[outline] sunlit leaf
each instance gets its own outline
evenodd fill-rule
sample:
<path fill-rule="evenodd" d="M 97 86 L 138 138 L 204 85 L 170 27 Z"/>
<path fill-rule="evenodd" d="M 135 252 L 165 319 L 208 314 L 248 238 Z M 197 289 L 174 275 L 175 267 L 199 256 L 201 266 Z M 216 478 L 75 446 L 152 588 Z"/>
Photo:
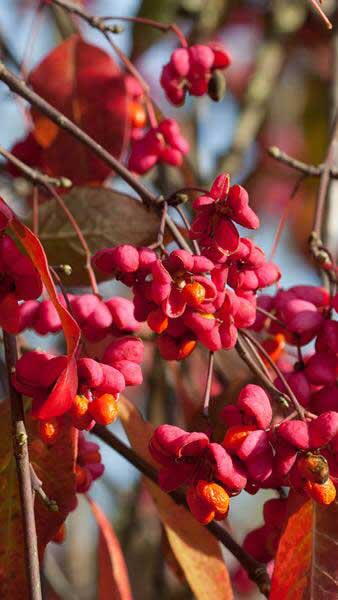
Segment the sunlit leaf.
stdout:
<path fill-rule="evenodd" d="M 289 517 L 281 537 L 277 553 L 271 588 L 270 600 L 325 600 L 338 597 L 338 570 L 337 555 L 338 533 L 338 502 L 326 507 L 291 492 L 288 503 Z"/>

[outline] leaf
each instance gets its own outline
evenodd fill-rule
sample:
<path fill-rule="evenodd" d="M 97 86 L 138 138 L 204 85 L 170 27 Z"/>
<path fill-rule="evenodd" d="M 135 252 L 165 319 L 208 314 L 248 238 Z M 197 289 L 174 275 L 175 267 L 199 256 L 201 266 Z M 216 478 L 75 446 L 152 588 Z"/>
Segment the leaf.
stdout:
<path fill-rule="evenodd" d="M 167 533 L 168 539 L 174 553 L 197 600 L 231 600 L 233 596 L 229 575 L 223 559 L 219 544 L 209 531 L 195 520 L 191 513 L 182 506 L 178 506 L 174 501 L 155 484 L 146 479 L 145 482 L 158 510 L 159 515 Z M 148 451 L 148 443 L 153 431 L 152 425 L 143 419 L 140 413 L 130 401 L 123 397 L 120 402 L 120 418 L 132 446 L 137 453 L 156 467 Z"/>
<path fill-rule="evenodd" d="M 129 580 L 127 568 L 119 541 L 114 531 L 110 522 L 105 515 L 100 507 L 87 495 L 88 502 L 92 510 L 93 515 L 99 528 L 98 555 L 98 565 L 99 569 L 98 576 L 98 600 L 132 600 L 132 595 Z"/>
<path fill-rule="evenodd" d="M 271 589 L 270 600 L 325 600 L 338 597 L 338 568 L 337 555 L 338 533 L 338 502 L 334 503 L 327 508 L 296 494 L 290 493 L 288 507 L 289 517 L 281 537 L 276 557 Z"/>
<path fill-rule="evenodd" d="M 103 247 L 125 243 L 129 243 L 137 245 L 146 245 L 155 241 L 159 225 L 159 216 L 154 211 L 150 211 L 135 198 L 107 188 L 99 187 L 76 187 L 62 199 L 74 216 L 86 239 L 92 253 Z M 85 266 L 84 252 L 75 233 L 66 216 L 57 204 L 54 199 L 39 207 L 40 225 L 40 238 L 46 251 L 50 264 L 70 264 L 72 268 L 72 275 L 64 279 L 64 283 L 70 285 L 86 285 L 88 281 L 88 275 Z M 99 279 L 103 275 L 98 273 Z"/>
<path fill-rule="evenodd" d="M 84 41 L 78 34 L 72 36 L 52 50 L 30 74 L 29 83 L 38 94 L 73 121 L 115 157 L 119 157 L 126 142 L 127 102 L 124 76 L 113 59 L 101 49 Z M 14 152 L 29 164 L 33 164 L 44 172 L 54 176 L 65 176 L 72 180 L 74 184 L 83 184 L 87 182 L 101 182 L 109 175 L 110 169 L 90 150 L 33 108 L 31 112 L 34 123 L 33 137 L 29 133 L 26 139 L 14 147 Z"/>
<path fill-rule="evenodd" d="M 68 360 L 66 369 L 60 375 L 48 399 L 39 409 L 38 413 L 35 415 L 42 419 L 63 414 L 71 405 L 74 397 L 77 391 L 78 382 L 75 356 L 78 346 L 80 338 L 80 328 L 68 311 L 63 307 L 58 298 L 54 284 L 49 271 L 47 259 L 44 249 L 39 240 L 28 227 L 21 223 L 15 215 L 9 208 L 4 201 L 0 198 L 0 214 L 9 219 L 9 226 L 20 241 L 40 275 L 49 295 L 50 299 L 55 307 L 59 315 L 67 345 L 67 352 Z"/>
<path fill-rule="evenodd" d="M 41 556 L 45 547 L 57 532 L 69 513 L 77 507 L 76 494 L 75 465 L 77 454 L 77 448 L 78 430 L 66 422 L 62 423 L 59 436 L 52 446 L 45 445 L 40 439 L 37 433 L 37 420 L 28 418 L 27 424 L 29 439 L 29 453 L 31 462 L 36 474 L 42 482 L 42 486 L 49 499 L 54 500 L 59 508 L 57 512 L 50 511 L 38 497 L 35 501 L 35 512 L 40 555 Z"/>
<path fill-rule="evenodd" d="M 76 494 L 74 468 L 77 446 L 77 431 L 69 425 L 64 425 L 60 436 L 53 446 L 47 447 L 41 440 L 36 437 L 36 422 L 28 418 L 27 426 L 30 459 L 37 475 L 43 481 L 43 489 L 49 498 L 55 500 L 59 508 L 59 512 L 51 512 L 37 496 L 35 502 L 35 515 L 37 530 L 39 554 L 41 559 L 46 545 L 50 541 L 66 518 L 69 512 L 76 507 Z M 18 600 L 28 597 L 26 584 L 23 531 L 21 517 L 21 508 L 16 473 L 16 469 L 12 446 L 12 433 L 10 420 L 9 405 L 7 401 L 0 404 L 0 488 L 1 492 L 0 515 L 0 597 Z"/>
<path fill-rule="evenodd" d="M 311 560 L 312 537 L 313 505 L 312 501 L 305 498 L 297 494 L 290 493 L 288 501 L 288 519 L 283 532 L 281 536 L 276 556 L 270 595 L 270 600 L 280 600 L 284 599 L 301 600 L 306 586 Z"/>

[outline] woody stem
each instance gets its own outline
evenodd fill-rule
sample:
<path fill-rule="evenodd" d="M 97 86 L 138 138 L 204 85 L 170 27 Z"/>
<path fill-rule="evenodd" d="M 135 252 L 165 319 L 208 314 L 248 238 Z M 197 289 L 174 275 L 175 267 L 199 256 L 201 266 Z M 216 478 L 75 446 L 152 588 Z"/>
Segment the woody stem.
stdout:
<path fill-rule="evenodd" d="M 34 509 L 34 497 L 32 486 L 28 446 L 28 438 L 25 425 L 23 401 L 21 394 L 16 391 L 12 384 L 12 374 L 14 370 L 17 359 L 17 346 L 15 336 L 3 330 L 3 336 L 10 397 L 12 429 L 13 448 L 16 464 L 16 469 L 20 498 L 22 518 L 24 551 L 26 572 L 28 585 L 28 600 L 42 600 L 38 553 L 37 539 Z"/>
<path fill-rule="evenodd" d="M 203 412 L 204 416 L 208 417 L 209 415 L 209 407 L 211 387 L 213 374 L 214 360 L 214 352 L 209 351 L 209 355 L 208 368 L 207 374 L 206 385 L 204 394 L 203 405 Z"/>

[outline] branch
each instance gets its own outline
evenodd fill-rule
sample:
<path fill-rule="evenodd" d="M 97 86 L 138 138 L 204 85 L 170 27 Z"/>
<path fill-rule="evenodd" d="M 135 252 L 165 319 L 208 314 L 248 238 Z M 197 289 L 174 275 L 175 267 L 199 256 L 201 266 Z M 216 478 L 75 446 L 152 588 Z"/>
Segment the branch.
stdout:
<path fill-rule="evenodd" d="M 320 180 L 319 188 L 317 197 L 312 231 L 309 238 L 309 244 L 310 252 L 320 268 L 327 274 L 331 282 L 335 284 L 337 281 L 336 271 L 334 266 L 332 257 L 328 249 L 326 248 L 322 239 L 322 235 L 325 213 L 325 206 L 330 184 L 330 172 L 335 161 L 338 143 L 338 115 L 336 114 L 333 124 L 331 136 L 328 150 Z"/>
<path fill-rule="evenodd" d="M 26 100 L 49 118 L 57 125 L 69 133 L 79 141 L 90 149 L 113 170 L 117 172 L 124 181 L 130 185 L 139 195 L 145 204 L 157 210 L 159 204 L 163 201 L 154 194 L 117 159 L 113 156 L 98 143 L 74 123 L 45 100 L 28 87 L 24 81 L 7 69 L 3 62 L 0 61 L 0 79 L 14 92 Z M 169 215 L 166 215 L 166 225 L 171 232 L 178 245 L 190 252 L 192 251 L 186 241 Z"/>
<path fill-rule="evenodd" d="M 209 415 L 209 408 L 211 388 L 213 375 L 214 363 L 214 352 L 210 351 L 209 353 L 208 366 L 206 383 L 203 400 L 203 412 L 204 416 L 208 417 Z"/>
<path fill-rule="evenodd" d="M 254 345 L 257 349 L 259 353 L 263 356 L 268 363 L 270 367 L 275 373 L 277 377 L 279 377 L 285 388 L 299 417 L 304 420 L 305 416 L 304 410 L 298 401 L 287 380 L 282 372 L 277 365 L 271 358 L 264 348 L 255 337 L 248 332 L 242 330 L 241 335 Z"/>
<path fill-rule="evenodd" d="M 24 411 L 22 397 L 12 386 L 11 378 L 17 359 L 16 337 L 3 330 L 3 336 L 10 394 L 11 414 L 13 437 L 13 447 L 16 464 L 16 468 L 20 497 L 24 537 L 24 545 L 25 563 L 28 585 L 28 596 L 29 600 L 42 600 L 36 530 L 31 476 L 28 450 L 27 435 L 24 420 Z M 20 591 L 25 594 L 24 590 Z"/>
<path fill-rule="evenodd" d="M 324 168 L 324 164 L 316 165 L 310 165 L 292 157 L 277 147 L 272 145 L 267 151 L 270 156 L 276 160 L 283 163 L 293 169 L 297 170 L 305 175 L 315 177 L 319 177 L 322 175 Z M 338 180 L 338 169 L 330 169 L 330 177 Z"/>
<path fill-rule="evenodd" d="M 247 572 L 249 576 L 257 585 L 262 593 L 268 597 L 270 586 L 270 581 L 264 564 L 257 561 L 244 550 L 231 536 L 228 532 L 215 522 L 208 524 L 207 529 L 234 555 Z M 157 472 L 149 463 L 135 453 L 133 449 L 127 446 L 122 442 L 112 433 L 104 427 L 96 424 L 91 431 L 93 433 L 132 464 L 151 481 L 158 485 Z M 178 491 L 168 493 L 176 504 L 182 505 L 186 506 L 185 497 L 183 493 Z"/>
<path fill-rule="evenodd" d="M 61 0 L 52 0 L 54 5 L 56 5 L 66 10 L 72 14 L 76 15 L 80 17 L 88 23 L 92 27 L 97 29 L 103 33 L 108 33 L 119 34 L 124 30 L 120 26 L 114 25 L 107 25 L 104 20 L 97 16 L 93 16 L 88 13 L 78 4 L 69 1 Z"/>
<path fill-rule="evenodd" d="M 318 14 L 321 19 L 329 30 L 333 29 L 332 28 L 332 24 L 321 8 L 317 1 L 318 0 L 309 0 L 310 5 L 311 5 Z M 320 0 L 321 3 L 322 0 Z"/>
<path fill-rule="evenodd" d="M 46 185 L 53 185 L 58 187 L 69 188 L 72 186 L 72 182 L 68 178 L 64 177 L 51 177 L 46 174 L 44 174 L 38 170 L 32 168 L 23 162 L 10 152 L 1 146 L 0 147 L 0 154 L 8 160 L 12 164 L 23 173 L 23 175 L 31 181 L 34 185 L 38 184 L 42 186 L 46 187 Z"/>
<path fill-rule="evenodd" d="M 38 477 L 31 463 L 30 465 L 31 483 L 33 492 L 37 494 L 49 510 L 53 512 L 58 512 L 59 508 L 55 500 L 49 498 L 44 491 L 42 485 L 42 481 Z"/>
<path fill-rule="evenodd" d="M 276 398 L 278 402 L 279 402 L 285 406 L 289 407 L 289 400 L 288 396 L 281 392 L 275 387 L 270 378 L 265 375 L 252 358 L 247 350 L 247 349 L 241 338 L 239 337 L 236 344 L 235 348 L 239 355 L 242 359 L 248 366 L 257 378 L 261 381 L 263 386 L 270 392 L 272 396 Z"/>

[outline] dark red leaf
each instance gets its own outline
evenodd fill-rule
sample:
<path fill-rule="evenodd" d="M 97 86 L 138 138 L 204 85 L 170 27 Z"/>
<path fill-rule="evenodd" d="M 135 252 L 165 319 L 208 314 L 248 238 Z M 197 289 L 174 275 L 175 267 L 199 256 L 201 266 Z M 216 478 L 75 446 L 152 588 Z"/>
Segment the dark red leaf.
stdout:
<path fill-rule="evenodd" d="M 54 49 L 44 59 L 30 74 L 29 82 L 35 91 L 92 137 L 114 156 L 120 156 L 125 140 L 127 114 L 127 100 L 124 77 L 114 60 L 105 52 L 99 48 L 84 41 L 80 35 L 73 35 Z M 16 154 L 48 174 L 55 176 L 65 176 L 72 180 L 74 184 L 82 184 L 90 182 L 101 182 L 109 175 L 110 169 L 89 150 L 70 135 L 59 128 L 51 121 L 33 108 L 31 111 L 35 127 L 26 139 L 17 144 L 14 150 Z"/>

